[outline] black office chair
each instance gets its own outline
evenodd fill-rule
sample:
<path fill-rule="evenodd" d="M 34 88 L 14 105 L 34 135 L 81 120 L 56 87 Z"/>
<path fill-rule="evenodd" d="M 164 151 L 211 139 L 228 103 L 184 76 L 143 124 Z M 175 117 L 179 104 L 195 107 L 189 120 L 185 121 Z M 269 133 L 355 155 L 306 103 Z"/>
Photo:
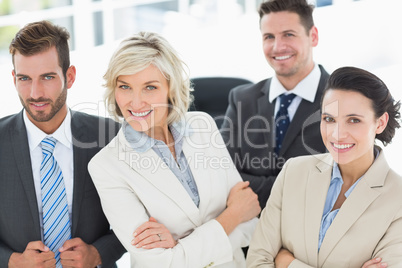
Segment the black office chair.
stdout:
<path fill-rule="evenodd" d="M 231 89 L 237 86 L 245 84 L 252 83 L 252 82 L 246 79 L 233 77 L 199 77 L 191 79 L 194 89 L 192 93 L 194 97 L 194 101 L 190 107 L 190 111 L 203 111 L 207 113 L 213 117 L 219 128 L 223 122 L 223 118 L 225 114 L 228 104 L 228 96 Z"/>

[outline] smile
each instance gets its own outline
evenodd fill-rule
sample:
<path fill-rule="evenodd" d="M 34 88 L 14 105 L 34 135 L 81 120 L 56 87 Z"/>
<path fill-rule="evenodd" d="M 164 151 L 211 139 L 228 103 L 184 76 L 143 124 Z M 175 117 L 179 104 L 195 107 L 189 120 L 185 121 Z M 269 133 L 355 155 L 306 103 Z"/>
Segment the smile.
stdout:
<path fill-rule="evenodd" d="M 337 149 L 348 149 L 354 146 L 354 144 L 338 144 L 332 143 L 333 147 L 335 147 Z"/>
<path fill-rule="evenodd" d="M 33 103 L 31 104 L 38 107 L 42 107 L 43 106 L 47 104 L 37 104 Z"/>
<path fill-rule="evenodd" d="M 284 60 L 288 59 L 292 57 L 292 55 L 287 55 L 285 56 L 272 57 L 276 60 Z"/>
<path fill-rule="evenodd" d="M 138 113 L 137 113 L 130 111 L 131 114 L 136 117 L 144 117 L 150 114 L 153 110 L 149 110 L 149 111 Z"/>

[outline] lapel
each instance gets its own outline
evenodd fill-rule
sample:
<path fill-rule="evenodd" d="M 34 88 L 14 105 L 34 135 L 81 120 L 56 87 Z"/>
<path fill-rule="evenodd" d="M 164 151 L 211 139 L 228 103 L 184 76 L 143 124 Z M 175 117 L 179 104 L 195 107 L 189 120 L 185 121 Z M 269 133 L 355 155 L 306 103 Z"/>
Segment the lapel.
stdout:
<path fill-rule="evenodd" d="M 200 202 L 198 210 L 197 208 L 191 200 L 191 204 L 194 206 L 189 207 L 189 211 L 194 219 L 201 225 L 201 219 L 197 219 L 201 216 L 199 215 L 203 216 L 203 212 L 207 211 L 210 207 L 216 206 L 216 204 L 210 204 L 211 200 L 213 203 L 214 199 L 211 195 L 211 185 L 215 185 L 211 181 L 211 177 L 209 173 L 207 168 L 205 168 L 204 163 L 196 160 L 197 155 L 205 156 L 205 152 L 201 151 L 197 152 L 193 145 L 189 145 L 188 138 L 190 137 L 184 137 L 183 147 L 183 151 L 187 159 L 188 165 L 191 171 L 197 186 L 198 191 L 200 199 Z M 195 137 L 196 134 L 192 134 L 191 138 Z M 187 197 L 189 195 L 186 193 Z M 191 141 L 194 142 L 194 140 Z M 196 208 L 196 210 L 193 209 Z"/>
<path fill-rule="evenodd" d="M 315 267 L 317 267 L 318 255 L 318 239 L 322 215 L 331 177 L 332 167 L 332 157 L 327 153 L 316 166 L 315 169 L 310 172 L 308 177 L 306 191 L 305 220 L 305 231 L 304 229 L 306 240 L 306 249 L 309 262 Z"/>
<path fill-rule="evenodd" d="M 294 140 L 303 128 L 313 123 L 320 122 L 320 102 L 325 85 L 329 75 L 320 64 L 319 66 L 321 73 L 320 80 L 318 85 L 317 92 L 315 98 L 314 103 L 311 103 L 303 99 L 300 104 L 292 121 L 285 135 L 280 153 L 279 153 L 282 157 L 285 153 L 293 143 Z"/>
<path fill-rule="evenodd" d="M 40 241 L 41 234 L 40 229 L 38 205 L 36 195 L 32 171 L 28 140 L 26 128 L 23 119 L 23 115 L 24 109 L 18 114 L 16 116 L 16 121 L 15 128 L 10 129 L 10 134 L 12 146 L 15 159 L 17 160 L 16 162 L 19 176 L 25 192 L 32 215 L 31 214 L 34 225 L 34 229 L 36 234 Z"/>
<path fill-rule="evenodd" d="M 144 179 L 146 180 L 168 198 L 172 200 L 188 217 L 191 222 L 196 226 L 200 226 L 202 222 L 199 214 L 199 210 L 195 205 L 191 198 L 174 174 L 159 156 L 151 149 L 145 152 L 141 153 L 134 150 L 132 148 L 125 138 L 123 130 L 121 128 L 118 134 L 119 144 L 119 159 L 123 160 L 131 168 Z M 188 153 L 192 147 L 187 145 L 186 137 L 183 144 L 183 150 L 186 155 L 192 155 L 192 153 Z M 193 171 L 194 160 L 187 159 Z M 193 173 L 193 177 L 197 180 L 201 175 Z M 198 187 L 203 188 L 197 184 Z"/>
<path fill-rule="evenodd" d="M 366 173 L 360 182 L 358 183 L 353 191 L 343 204 L 338 213 L 327 232 L 323 241 L 319 254 L 319 266 L 321 267 L 331 252 L 339 241 L 349 229 L 359 218 L 371 204 L 381 193 L 381 189 L 384 184 L 386 176 L 389 170 L 389 167 L 385 159 L 385 156 L 381 150 L 380 154 L 376 160 Z"/>
<path fill-rule="evenodd" d="M 258 114 L 264 118 L 266 118 L 268 123 L 269 121 L 271 125 L 269 127 L 272 129 L 268 132 L 263 132 L 267 134 L 263 134 L 264 140 L 264 144 L 268 144 L 268 150 L 272 153 L 274 150 L 276 141 L 275 140 L 275 117 L 274 113 L 275 103 L 270 103 L 269 100 L 269 92 L 271 80 L 271 78 L 267 79 L 261 90 L 261 95 L 257 100 L 257 106 Z M 262 130 L 266 128 L 265 124 L 264 126 L 261 126 Z"/>
<path fill-rule="evenodd" d="M 76 112 L 72 111 L 71 118 L 71 127 L 73 144 L 74 172 L 73 200 L 72 216 L 72 237 L 76 233 L 78 226 L 78 220 L 80 216 L 80 205 L 81 205 L 85 190 L 85 182 L 87 178 L 86 174 L 87 170 L 88 156 L 88 150 L 83 145 L 91 139 L 88 136 L 91 132 L 86 125 L 80 119 L 80 114 Z"/>
<path fill-rule="evenodd" d="M 319 122 L 321 114 L 320 113 L 319 106 L 313 103 L 309 103 L 309 102 L 303 99 L 300 104 L 294 117 L 286 133 L 283 141 L 281 150 L 279 154 L 284 155 L 286 151 L 290 148 L 294 141 L 294 140 L 299 134 L 303 130 L 305 122 L 310 122 L 312 123 Z"/>

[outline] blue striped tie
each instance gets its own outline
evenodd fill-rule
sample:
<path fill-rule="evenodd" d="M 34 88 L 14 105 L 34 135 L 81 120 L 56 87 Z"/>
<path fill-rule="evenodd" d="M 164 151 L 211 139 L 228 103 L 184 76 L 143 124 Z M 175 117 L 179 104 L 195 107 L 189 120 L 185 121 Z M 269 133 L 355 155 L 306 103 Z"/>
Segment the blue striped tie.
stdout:
<path fill-rule="evenodd" d="M 280 107 L 277 113 L 275 121 L 276 123 L 276 143 L 275 152 L 278 157 L 281 149 L 284 138 L 290 123 L 289 115 L 287 110 L 292 101 L 296 95 L 292 93 L 292 94 L 285 95 L 285 94 L 280 95 Z"/>
<path fill-rule="evenodd" d="M 58 249 L 63 245 L 65 241 L 71 238 L 71 232 L 66 193 L 62 173 L 53 155 L 53 151 L 57 141 L 52 137 L 47 137 L 41 141 L 43 158 L 40 169 L 42 198 L 43 217 L 44 239 L 44 243 L 49 249 L 55 253 L 56 263 L 56 267 L 61 267 L 60 260 L 60 253 Z"/>

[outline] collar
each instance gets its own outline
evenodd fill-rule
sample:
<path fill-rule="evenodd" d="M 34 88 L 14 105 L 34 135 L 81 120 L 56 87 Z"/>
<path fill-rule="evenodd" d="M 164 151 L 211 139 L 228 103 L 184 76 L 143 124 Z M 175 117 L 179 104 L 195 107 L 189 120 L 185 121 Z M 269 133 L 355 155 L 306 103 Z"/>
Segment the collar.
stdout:
<path fill-rule="evenodd" d="M 292 93 L 312 103 L 314 102 L 320 79 L 321 75 L 321 72 L 318 64 L 314 64 L 313 70 L 291 90 L 286 90 L 283 86 L 278 79 L 276 75 L 273 76 L 271 81 L 269 95 L 269 102 L 273 103 L 273 102 L 279 95 L 284 94 L 288 94 Z"/>
<path fill-rule="evenodd" d="M 65 146 L 70 149 L 72 146 L 71 120 L 71 113 L 69 109 L 65 118 L 62 123 L 57 130 L 53 133 L 49 135 L 41 130 L 30 121 L 26 114 L 26 111 L 23 112 L 23 119 L 27 130 L 27 134 L 29 147 L 32 152 L 36 147 L 40 145 L 41 141 L 46 137 L 49 136 L 53 137 L 59 142 Z"/>
<path fill-rule="evenodd" d="M 343 183 L 343 181 L 338 164 L 335 161 L 334 163 L 332 172 L 331 183 L 335 180 L 340 180 L 341 186 Z M 347 199 L 359 181 L 363 178 L 365 174 L 363 174 L 344 194 Z M 374 147 L 374 152 L 375 158 L 374 162 L 375 162 L 379 155 L 380 151 L 377 147 Z"/>
<path fill-rule="evenodd" d="M 334 161 L 333 171 L 332 169 L 331 185 L 337 181 L 339 181 L 340 185 L 339 188 L 342 184 L 343 185 L 344 182 L 341 175 L 338 164 L 335 162 Z M 344 195 L 347 199 L 357 184 L 363 177 L 365 175 L 363 175 L 345 192 L 346 193 Z M 340 187 L 339 190 L 340 192 Z"/>
<path fill-rule="evenodd" d="M 337 178 L 341 179 L 341 180 L 343 184 L 343 181 L 339 168 L 338 164 L 335 161 L 333 167 L 332 171 L 332 175 L 331 180 L 332 181 Z"/>
<path fill-rule="evenodd" d="M 141 132 L 134 130 L 124 119 L 122 127 L 123 132 L 126 139 L 134 150 L 138 152 L 143 153 L 149 150 L 157 144 L 161 142 L 161 141 L 149 137 L 145 132 Z M 183 120 L 181 121 L 172 123 L 169 127 L 173 137 L 175 143 L 181 147 L 183 142 L 183 137 L 189 137 L 192 133 L 192 128 Z"/>

